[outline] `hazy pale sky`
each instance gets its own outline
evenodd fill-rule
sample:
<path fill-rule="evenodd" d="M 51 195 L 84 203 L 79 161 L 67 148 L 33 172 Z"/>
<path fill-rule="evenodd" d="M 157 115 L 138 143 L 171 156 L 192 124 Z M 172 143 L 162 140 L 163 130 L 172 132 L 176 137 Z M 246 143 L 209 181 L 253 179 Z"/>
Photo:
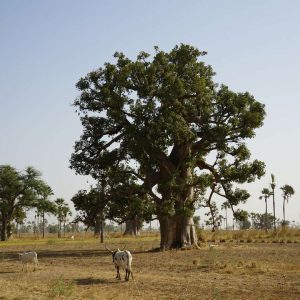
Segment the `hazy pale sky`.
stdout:
<path fill-rule="evenodd" d="M 75 87 L 76 81 L 88 72 L 101 66 L 107 61 L 114 61 L 112 56 L 115 51 L 122 51 L 133 60 L 141 50 L 152 53 L 155 44 L 165 51 L 170 51 L 176 44 L 187 43 L 209 52 L 204 61 L 211 65 L 216 72 L 215 81 L 227 85 L 236 92 L 249 91 L 258 100 L 266 105 L 267 116 L 263 127 L 257 130 L 257 136 L 248 143 L 253 157 L 266 162 L 266 177 L 247 186 L 251 194 L 249 202 L 241 208 L 260 213 L 264 213 L 264 202 L 258 199 L 261 189 L 269 186 L 271 173 L 275 174 L 276 184 L 277 217 L 282 218 L 282 200 L 280 187 L 286 184 L 292 185 L 296 192 L 286 208 L 286 219 L 300 221 L 300 154 L 300 106 L 299 95 L 300 65 L 300 1 L 284 0 L 226 0 L 145 1 L 141 0 L 92 1 L 60 0 L 43 1 L 1 0 L 0 8 L 0 164 L 9 164 L 21 170 L 30 165 L 41 171 L 44 179 L 54 190 L 54 198 L 62 197 L 68 200 L 79 190 L 88 186 L 87 179 L 76 175 L 69 168 L 69 160 L 74 143 L 82 133 L 81 125 L 72 103 L 79 94 Z"/>

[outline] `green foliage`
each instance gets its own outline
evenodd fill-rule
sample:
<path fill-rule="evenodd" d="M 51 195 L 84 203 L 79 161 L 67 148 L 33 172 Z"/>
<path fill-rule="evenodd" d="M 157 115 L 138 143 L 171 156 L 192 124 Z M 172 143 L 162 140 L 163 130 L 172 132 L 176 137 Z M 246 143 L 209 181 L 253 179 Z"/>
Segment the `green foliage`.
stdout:
<path fill-rule="evenodd" d="M 51 189 L 41 178 L 41 173 L 32 167 L 28 167 L 23 173 L 19 172 L 14 168 L 8 165 L 2 165 L 0 168 L 0 218 L 2 223 L 1 230 L 1 240 L 7 240 L 7 235 L 10 231 L 9 229 L 14 218 L 20 219 L 21 215 L 24 220 L 24 208 L 29 208 L 34 207 L 36 203 L 42 196 L 45 191 Z"/>
<path fill-rule="evenodd" d="M 72 215 L 71 211 L 68 204 L 67 204 L 63 198 L 58 198 L 55 200 L 56 208 L 56 214 L 58 222 L 58 236 L 61 237 L 61 234 L 62 222 L 64 225 L 65 228 L 65 222 L 67 221 L 67 217 Z"/>
<path fill-rule="evenodd" d="M 77 194 L 73 196 L 71 200 L 74 204 L 75 209 L 78 213 L 75 219 L 75 222 L 81 222 L 87 226 L 87 228 L 96 226 L 96 222 L 107 203 L 101 196 L 99 189 L 93 187 L 89 192 L 85 190 L 81 190 L 77 192 Z"/>
<path fill-rule="evenodd" d="M 273 215 L 269 213 L 267 214 L 251 213 L 252 227 L 255 229 L 271 229 L 274 221 L 274 217 Z"/>
<path fill-rule="evenodd" d="M 129 179 L 122 181 L 123 185 L 118 185 L 113 194 L 126 195 L 115 200 L 119 203 L 123 202 L 124 207 L 130 202 L 144 202 L 146 193 L 151 198 L 152 204 L 156 206 L 156 213 L 193 215 L 196 203 L 204 196 L 207 189 L 228 199 L 232 207 L 244 202 L 248 199 L 249 195 L 246 191 L 232 188 L 237 183 L 252 182 L 264 174 L 264 163 L 256 160 L 250 161 L 250 152 L 243 141 L 256 135 L 254 130 L 262 126 L 265 115 L 264 106 L 247 92 L 235 93 L 226 86 L 215 84 L 213 80 L 214 72 L 212 67 L 200 60 L 205 53 L 189 45 L 182 44 L 165 53 L 156 46 L 153 58 L 147 52 L 141 52 L 135 60 L 131 60 L 122 53 L 115 53 L 115 63 L 106 63 L 103 67 L 91 72 L 76 83 L 80 93 L 74 104 L 81 118 L 83 133 L 76 143 L 70 160 L 71 166 L 78 174 L 88 174 L 97 179 L 104 170 L 113 170 L 110 177 L 118 179 L 131 174 Z M 194 194 L 193 189 L 198 190 L 198 195 Z M 157 187 L 157 194 L 152 190 Z"/>
<path fill-rule="evenodd" d="M 58 279 L 53 282 L 49 289 L 49 295 L 51 298 L 60 297 L 67 297 L 67 298 L 71 296 L 73 292 L 74 288 L 74 283 L 66 280 L 61 276 Z"/>
<path fill-rule="evenodd" d="M 282 190 L 282 194 L 286 202 L 287 201 L 288 203 L 289 198 L 293 195 L 295 194 L 295 190 L 294 189 L 292 186 L 285 184 L 287 185 L 282 186 L 280 189 Z"/>
<path fill-rule="evenodd" d="M 288 201 L 295 192 L 292 186 L 285 184 L 287 185 L 285 185 L 281 187 L 283 199 L 283 220 L 282 225 L 285 226 L 287 225 L 287 221 L 285 219 L 285 203 L 288 203 Z"/>
<path fill-rule="evenodd" d="M 200 228 L 200 216 L 194 216 L 193 219 L 194 224 L 196 228 L 196 229 Z"/>
<path fill-rule="evenodd" d="M 241 210 L 237 210 L 235 213 L 235 217 L 237 220 L 238 225 L 240 229 L 250 229 L 251 225 L 251 222 L 249 220 L 249 213 L 247 211 Z"/>

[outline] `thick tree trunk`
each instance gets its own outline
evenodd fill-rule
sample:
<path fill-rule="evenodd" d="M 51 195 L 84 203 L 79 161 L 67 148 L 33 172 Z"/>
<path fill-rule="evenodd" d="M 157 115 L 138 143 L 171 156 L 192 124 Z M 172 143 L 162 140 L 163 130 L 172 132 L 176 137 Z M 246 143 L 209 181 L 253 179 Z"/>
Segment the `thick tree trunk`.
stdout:
<path fill-rule="evenodd" d="M 10 222 L 7 224 L 6 231 L 7 239 L 9 239 L 12 235 L 12 226 Z"/>
<path fill-rule="evenodd" d="M 100 243 L 104 243 L 104 227 L 103 220 L 101 217 L 100 224 Z"/>
<path fill-rule="evenodd" d="M 136 219 L 132 219 L 134 220 L 129 220 L 125 222 L 125 228 L 124 235 L 130 235 L 135 236 L 140 235 L 140 228 L 141 230 L 140 222 Z"/>
<path fill-rule="evenodd" d="M 101 222 L 99 217 L 97 217 L 95 221 L 94 234 L 95 237 L 99 235 L 100 233 L 100 224 Z"/>
<path fill-rule="evenodd" d="M 196 231 L 193 219 L 193 217 L 189 217 L 181 215 L 175 216 L 159 216 L 158 218 L 160 225 L 161 240 L 160 244 L 160 248 L 165 250 L 173 248 L 183 248 L 198 247 L 198 240 Z"/>
<path fill-rule="evenodd" d="M 6 241 L 7 239 L 7 223 L 4 217 L 2 215 L 1 230 L 1 241 Z"/>
<path fill-rule="evenodd" d="M 194 187 L 188 184 L 193 176 L 193 170 L 186 164 L 181 164 L 180 176 L 176 176 L 176 184 L 174 185 L 173 178 L 171 177 L 169 182 L 158 187 L 158 191 L 162 194 L 162 202 L 157 208 L 157 214 L 160 225 L 161 240 L 160 247 L 161 249 L 182 248 L 189 248 L 193 247 L 198 248 L 198 239 L 193 218 L 194 210 Z M 183 148 L 178 150 L 177 157 L 174 153 L 173 162 L 176 165 L 182 161 L 182 155 L 190 151 L 189 147 L 181 147 Z"/>

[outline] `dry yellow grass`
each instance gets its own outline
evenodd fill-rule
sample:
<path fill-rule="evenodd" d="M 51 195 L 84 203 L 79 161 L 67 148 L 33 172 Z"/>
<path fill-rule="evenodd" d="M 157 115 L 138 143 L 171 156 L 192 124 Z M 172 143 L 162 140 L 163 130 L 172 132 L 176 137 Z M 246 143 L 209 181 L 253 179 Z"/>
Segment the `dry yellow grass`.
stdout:
<path fill-rule="evenodd" d="M 122 282 L 115 279 L 115 273 L 111 257 L 97 241 L 92 239 L 71 241 L 66 240 L 58 242 L 53 239 L 45 241 L 31 241 L 25 240 L 0 243 L 0 300 L 16 299 L 148 299 L 300 299 L 300 243 L 221 243 L 214 247 L 203 243 L 200 250 L 153 252 L 148 251 L 158 246 L 159 241 L 157 236 L 136 238 L 118 238 L 109 240 L 110 248 L 116 248 L 126 243 L 128 249 L 133 252 L 133 266 L 135 281 L 124 282 L 124 272 L 122 272 Z M 32 266 L 27 273 L 21 273 L 21 266 L 17 256 L 17 252 L 35 250 L 38 254 L 40 265 L 37 271 L 32 272 Z"/>

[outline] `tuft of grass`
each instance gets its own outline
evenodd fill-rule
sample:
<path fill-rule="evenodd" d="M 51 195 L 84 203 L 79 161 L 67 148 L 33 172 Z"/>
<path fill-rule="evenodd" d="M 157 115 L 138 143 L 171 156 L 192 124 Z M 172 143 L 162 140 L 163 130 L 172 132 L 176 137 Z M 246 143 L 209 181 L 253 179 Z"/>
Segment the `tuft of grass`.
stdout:
<path fill-rule="evenodd" d="M 197 234 L 198 236 L 198 241 L 201 242 L 205 242 L 206 240 L 206 235 L 205 235 L 203 230 L 198 230 Z"/>
<path fill-rule="evenodd" d="M 257 268 L 257 263 L 255 262 L 251 262 L 248 266 L 247 264 L 247 268 L 252 268 L 253 269 Z"/>
<path fill-rule="evenodd" d="M 214 284 L 211 289 L 212 289 L 211 294 L 212 292 L 212 299 L 219 300 L 224 299 L 222 294 L 220 290 L 217 288 L 215 284 Z"/>
<path fill-rule="evenodd" d="M 49 289 L 49 295 L 51 298 L 60 297 L 67 297 L 67 298 L 71 296 L 73 292 L 74 288 L 74 286 L 73 282 L 68 281 L 63 278 L 61 275 L 59 278 L 54 281 L 51 285 Z"/>
<path fill-rule="evenodd" d="M 3 262 L 5 258 L 5 255 L 2 251 L 0 254 L 0 261 Z"/>
<path fill-rule="evenodd" d="M 46 241 L 46 244 L 49 245 L 53 245 L 57 243 L 57 241 L 52 239 L 50 239 Z"/>

